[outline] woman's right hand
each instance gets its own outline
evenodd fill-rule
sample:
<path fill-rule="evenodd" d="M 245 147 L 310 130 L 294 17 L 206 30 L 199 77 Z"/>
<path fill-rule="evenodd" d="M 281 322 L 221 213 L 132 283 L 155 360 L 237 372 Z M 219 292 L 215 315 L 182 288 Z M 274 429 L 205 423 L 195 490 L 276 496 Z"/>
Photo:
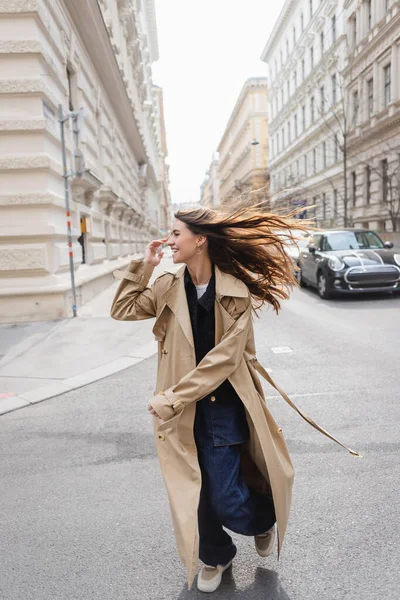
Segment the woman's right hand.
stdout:
<path fill-rule="evenodd" d="M 158 248 L 168 240 L 168 238 L 164 238 L 160 240 L 154 240 L 149 243 L 146 247 L 145 252 L 144 262 L 155 266 L 159 265 L 164 253 L 162 251 L 157 253 Z"/>

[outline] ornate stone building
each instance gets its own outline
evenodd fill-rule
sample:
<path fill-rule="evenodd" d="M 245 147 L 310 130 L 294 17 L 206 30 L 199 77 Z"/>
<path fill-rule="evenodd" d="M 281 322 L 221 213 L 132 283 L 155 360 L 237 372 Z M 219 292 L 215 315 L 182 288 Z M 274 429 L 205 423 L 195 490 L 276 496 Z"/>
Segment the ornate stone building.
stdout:
<path fill-rule="evenodd" d="M 0 320 L 4 322 L 61 318 L 71 314 L 72 301 L 60 134 L 59 104 L 64 113 L 82 110 L 80 118 L 66 123 L 66 141 L 71 209 L 72 246 L 78 306 L 111 283 L 113 270 L 128 263 L 131 255 L 142 249 L 149 238 L 155 237 L 169 225 L 168 169 L 165 164 L 166 148 L 161 91 L 152 84 L 151 64 L 158 59 L 157 35 L 154 0 L 0 0 L 0 45 L 1 51 L 0 98 Z"/>
<path fill-rule="evenodd" d="M 271 193 L 283 192 L 279 197 L 282 204 L 294 208 L 303 202 L 316 207 L 306 216 L 315 216 L 319 226 L 361 226 L 386 232 L 400 226 L 400 172 L 400 91 L 399 76 L 400 0 L 287 0 L 262 55 L 262 59 L 268 63 L 270 81 L 269 130 Z M 394 220 L 390 204 L 399 209 Z"/>
<path fill-rule="evenodd" d="M 267 78 L 261 77 L 259 78 L 249 78 L 244 84 L 229 120 L 218 147 L 219 159 L 218 171 L 219 189 L 219 197 L 221 202 L 228 201 L 229 198 L 236 198 L 247 192 L 263 188 L 259 198 L 253 197 L 260 200 L 268 197 L 268 177 L 267 168 L 268 152 L 267 131 L 268 87 Z"/>
<path fill-rule="evenodd" d="M 344 185 L 342 151 L 342 125 L 345 119 L 343 100 L 344 88 L 342 74 L 346 55 L 345 20 L 342 0 L 286 0 L 283 8 L 262 54 L 262 60 L 268 63 L 270 84 L 269 97 L 269 137 L 271 189 L 271 195 L 293 188 L 297 190 L 295 194 L 284 194 L 280 196 L 290 209 L 297 207 L 299 203 L 317 206 L 313 211 L 308 211 L 308 216 L 315 216 L 319 225 L 328 225 L 337 222 L 343 224 L 343 191 Z"/>
<path fill-rule="evenodd" d="M 354 224 L 385 232 L 397 232 L 397 240 L 400 241 L 400 28 L 400 2 L 392 0 L 385 1 L 379 0 L 361 3 L 354 0 L 348 0 L 345 5 L 348 34 L 351 45 L 351 60 L 346 71 L 346 86 L 350 97 L 357 100 L 355 117 L 352 122 L 349 138 L 349 168 L 350 194 Z"/>

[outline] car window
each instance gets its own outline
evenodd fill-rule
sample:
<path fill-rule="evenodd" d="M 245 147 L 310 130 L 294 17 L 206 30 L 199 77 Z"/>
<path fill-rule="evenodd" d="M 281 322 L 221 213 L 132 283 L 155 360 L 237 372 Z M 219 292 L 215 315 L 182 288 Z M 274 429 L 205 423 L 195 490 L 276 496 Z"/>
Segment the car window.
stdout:
<path fill-rule="evenodd" d="M 322 243 L 322 251 L 328 251 L 332 250 L 332 248 L 330 244 L 327 236 L 323 236 Z"/>
<path fill-rule="evenodd" d="M 313 234 L 309 239 L 307 246 L 313 245 L 318 249 L 320 249 L 320 245 L 322 236 L 321 234 Z"/>
<path fill-rule="evenodd" d="M 355 236 L 359 245 L 359 248 L 364 249 L 379 249 L 384 247 L 384 243 L 380 239 L 378 235 L 371 231 L 364 232 L 355 232 Z"/>
<path fill-rule="evenodd" d="M 337 250 L 346 250 L 369 249 L 377 249 L 385 247 L 380 239 L 374 232 L 370 231 L 363 232 L 363 231 L 354 232 L 350 231 L 343 231 L 341 232 L 336 232 L 330 233 L 325 236 L 324 247 L 324 251 Z"/>

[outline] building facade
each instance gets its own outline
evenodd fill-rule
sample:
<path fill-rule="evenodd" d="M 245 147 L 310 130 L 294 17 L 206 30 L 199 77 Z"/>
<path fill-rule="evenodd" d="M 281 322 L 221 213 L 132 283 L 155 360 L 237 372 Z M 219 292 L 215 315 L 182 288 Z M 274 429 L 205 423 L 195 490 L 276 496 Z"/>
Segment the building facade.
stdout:
<path fill-rule="evenodd" d="M 200 188 L 200 204 L 205 207 L 213 208 L 217 208 L 219 204 L 219 189 L 220 183 L 218 175 L 219 161 L 218 154 L 214 153 L 210 166 L 206 173 L 206 176 Z"/>
<path fill-rule="evenodd" d="M 268 82 L 266 77 L 259 78 L 250 78 L 245 82 L 226 127 L 218 147 L 219 159 L 218 171 L 219 189 L 219 198 L 221 203 L 230 201 L 255 190 L 262 190 L 259 194 L 252 195 L 255 202 L 268 198 L 268 174 L 267 170 L 268 154 L 267 129 L 268 107 Z"/>
<path fill-rule="evenodd" d="M 1 75 L 0 86 L 0 320 L 4 322 L 61 318 L 72 314 L 72 299 L 69 252 L 73 252 L 78 307 L 112 282 L 112 270 L 128 263 L 131 255 L 143 248 L 148 239 L 155 237 L 167 226 L 169 196 L 168 187 L 168 172 L 165 166 L 166 148 L 161 95 L 152 83 L 151 64 L 158 59 L 157 31 L 153 0 L 28 0 L 0 0 Z M 78 117 L 65 123 L 66 150 L 71 215 L 66 217 L 59 110 L 61 104 L 63 114 L 79 113 Z M 67 246 L 67 219 L 72 223 L 72 249 Z"/>
<path fill-rule="evenodd" d="M 390 218 L 388 208 L 395 212 L 399 204 L 393 205 L 393 198 L 398 198 L 400 188 L 399 165 L 399 91 L 398 86 L 399 2 L 392 0 L 321 0 L 287 0 L 261 57 L 268 63 L 270 80 L 269 129 L 271 192 L 285 208 L 310 207 L 305 215 L 315 218 L 319 226 L 363 226 L 386 232 L 396 227 L 396 221 Z"/>
<path fill-rule="evenodd" d="M 356 99 L 356 112 L 349 135 L 349 158 L 350 194 L 354 223 L 358 226 L 368 227 L 383 232 L 400 232 L 400 2 L 375 0 L 361 3 L 350 0 L 345 3 L 347 28 L 351 46 L 351 58 L 348 62 L 346 73 L 346 88 L 350 98 Z"/>
<path fill-rule="evenodd" d="M 319 225 L 345 224 L 345 184 L 343 170 L 343 124 L 346 120 L 346 107 L 343 74 L 346 57 L 346 44 L 344 7 L 341 0 L 287 0 L 262 55 L 269 68 L 269 167 L 271 179 L 271 196 L 276 195 L 285 208 L 295 209 L 302 205 L 316 207 L 307 211 L 307 216 L 315 217 Z"/>

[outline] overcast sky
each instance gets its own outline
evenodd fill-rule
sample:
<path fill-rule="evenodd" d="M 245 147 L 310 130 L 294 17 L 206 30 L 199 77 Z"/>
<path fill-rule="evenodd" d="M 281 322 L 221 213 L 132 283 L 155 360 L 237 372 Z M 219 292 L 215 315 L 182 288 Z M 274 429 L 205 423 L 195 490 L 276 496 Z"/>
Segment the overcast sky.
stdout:
<path fill-rule="evenodd" d="M 267 76 L 267 65 L 259 59 L 285 0 L 156 0 L 157 22 L 160 60 L 153 65 L 153 81 L 163 88 L 167 138 L 169 157 L 172 202 L 197 202 L 200 196 L 200 185 L 217 147 L 244 81 L 249 77 Z"/>

